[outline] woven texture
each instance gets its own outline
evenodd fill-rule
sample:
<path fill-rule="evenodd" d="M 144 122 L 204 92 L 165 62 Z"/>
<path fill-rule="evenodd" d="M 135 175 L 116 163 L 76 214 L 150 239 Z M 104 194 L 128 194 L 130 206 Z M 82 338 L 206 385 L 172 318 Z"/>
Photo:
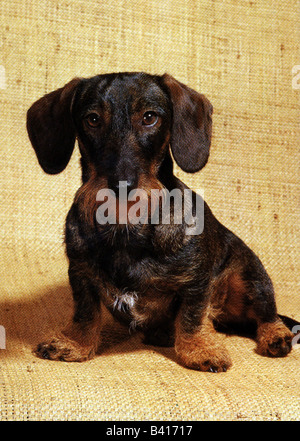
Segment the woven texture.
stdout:
<path fill-rule="evenodd" d="M 0 136 L 1 195 L 0 225 L 1 239 L 0 262 L 0 324 L 6 328 L 6 349 L 0 349 L 0 420 L 300 420 L 299 348 L 283 359 L 269 359 L 256 355 L 253 340 L 235 336 L 226 337 L 226 345 L 232 356 L 233 366 L 226 374 L 203 373 L 185 369 L 176 364 L 173 350 L 144 346 L 139 335 L 128 337 L 115 327 L 112 336 L 106 328 L 107 339 L 103 354 L 84 364 L 52 362 L 35 358 L 31 350 L 50 330 L 63 327 L 72 312 L 72 300 L 67 278 L 67 264 L 63 244 L 64 220 L 80 181 L 79 154 L 75 152 L 67 169 L 58 176 L 45 175 L 39 167 L 27 136 L 25 125 L 26 110 L 38 97 L 63 85 L 75 76 L 88 77 L 100 73 L 123 71 L 142 71 L 161 74 L 166 71 L 182 82 L 206 94 L 214 106 L 214 128 L 210 160 L 204 170 L 195 175 L 187 175 L 176 168 L 177 175 L 194 189 L 203 189 L 206 200 L 220 221 L 239 235 L 262 259 L 275 285 L 279 312 L 300 320 L 299 275 L 299 90 L 292 88 L 292 67 L 300 63 L 299 44 L 299 13 L 297 0 L 284 0 L 277 2 L 234 0 L 194 0 L 66 1 L 2 0 L 0 4 Z"/>

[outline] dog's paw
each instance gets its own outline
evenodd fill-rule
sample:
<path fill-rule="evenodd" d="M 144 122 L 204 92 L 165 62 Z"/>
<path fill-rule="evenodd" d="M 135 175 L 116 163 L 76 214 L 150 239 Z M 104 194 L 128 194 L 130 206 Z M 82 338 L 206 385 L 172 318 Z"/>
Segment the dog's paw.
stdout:
<path fill-rule="evenodd" d="M 67 338 L 67 337 L 62 336 L 60 337 L 55 337 L 47 342 L 43 342 L 39 344 L 34 351 L 37 356 L 44 359 L 55 360 L 70 362 L 80 362 L 85 361 L 93 357 L 94 353 L 93 348 L 80 346 L 78 343 Z"/>
<path fill-rule="evenodd" d="M 291 351 L 292 347 L 292 341 L 294 334 L 280 321 L 272 323 L 266 323 L 262 325 L 258 328 L 257 335 L 257 353 L 261 355 L 272 357 L 284 357 Z"/>
<path fill-rule="evenodd" d="M 187 347 L 179 352 L 177 352 L 179 363 L 188 368 L 203 371 L 216 373 L 221 372 L 226 372 L 230 368 L 232 364 L 230 356 L 228 352 L 225 348 L 215 346 L 211 346 L 206 348 L 198 347 L 194 348 L 191 350 Z"/>

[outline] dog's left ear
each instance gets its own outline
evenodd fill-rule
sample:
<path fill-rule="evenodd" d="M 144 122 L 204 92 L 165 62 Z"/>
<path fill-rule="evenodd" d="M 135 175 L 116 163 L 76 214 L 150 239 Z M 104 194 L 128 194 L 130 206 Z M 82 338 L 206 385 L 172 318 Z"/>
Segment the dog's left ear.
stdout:
<path fill-rule="evenodd" d="M 51 174 L 56 174 L 61 172 L 67 165 L 73 152 L 75 141 L 75 131 L 71 115 L 71 106 L 75 91 L 81 79 L 75 78 L 63 87 L 59 89 L 47 94 L 34 103 L 27 112 L 27 129 L 29 137 L 38 159 L 39 163 L 45 172 Z"/>
<path fill-rule="evenodd" d="M 162 77 L 164 84 L 168 89 L 173 106 L 173 121 L 171 139 L 171 149 L 175 160 L 178 165 L 183 171 L 192 173 L 197 171 L 204 167 L 208 159 L 211 140 L 212 128 L 212 119 L 213 107 L 207 98 L 178 81 L 168 74 L 164 74 Z"/>

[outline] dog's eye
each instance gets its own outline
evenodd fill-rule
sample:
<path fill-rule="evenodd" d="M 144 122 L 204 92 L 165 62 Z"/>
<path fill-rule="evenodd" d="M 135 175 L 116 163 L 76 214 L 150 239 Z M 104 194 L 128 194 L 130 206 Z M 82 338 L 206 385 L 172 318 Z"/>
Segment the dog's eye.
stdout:
<path fill-rule="evenodd" d="M 158 115 L 153 111 L 147 111 L 143 116 L 143 122 L 142 120 L 143 125 L 152 126 L 156 124 L 158 120 Z"/>
<path fill-rule="evenodd" d="M 99 126 L 101 121 L 100 116 L 96 113 L 94 112 L 87 115 L 86 120 L 89 126 L 93 127 L 97 127 Z"/>

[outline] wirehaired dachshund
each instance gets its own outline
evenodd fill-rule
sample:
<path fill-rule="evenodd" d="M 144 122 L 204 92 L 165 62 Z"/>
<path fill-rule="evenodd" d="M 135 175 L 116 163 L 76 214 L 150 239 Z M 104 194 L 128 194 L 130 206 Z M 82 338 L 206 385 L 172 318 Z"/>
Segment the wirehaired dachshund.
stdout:
<path fill-rule="evenodd" d="M 120 222 L 121 211 L 128 213 L 133 204 L 128 197 L 127 206 L 123 199 L 115 208 L 115 223 L 97 222 L 97 212 L 108 199 L 99 201 L 98 191 L 107 189 L 115 193 L 117 203 L 121 189 L 128 195 L 135 189 L 141 189 L 149 200 L 153 189 L 171 192 L 175 189 L 182 194 L 189 188 L 173 174 L 173 159 L 184 172 L 194 173 L 203 168 L 208 160 L 212 133 L 212 106 L 208 99 L 167 74 L 159 76 L 142 73 L 115 73 L 95 76 L 89 79 L 75 78 L 63 87 L 42 97 L 31 106 L 27 114 L 27 128 L 30 140 L 43 170 L 50 174 L 60 173 L 68 165 L 77 138 L 81 155 L 82 185 L 77 192 L 66 220 L 65 235 L 66 250 L 69 261 L 69 278 L 74 300 L 74 315 L 69 325 L 59 334 L 37 346 L 36 352 L 39 357 L 53 360 L 76 361 L 88 360 L 96 354 L 100 344 L 103 308 L 107 308 L 116 319 L 142 332 L 146 344 L 161 346 L 174 346 L 178 362 L 187 368 L 212 372 L 226 371 L 233 363 L 218 330 L 230 329 L 237 324 L 254 324 L 258 353 L 265 356 L 278 357 L 286 356 L 291 351 L 293 334 L 277 313 L 272 283 L 259 259 L 241 240 L 218 221 L 200 195 L 192 193 L 192 211 L 196 218 L 196 204 L 200 201 L 203 226 L 199 234 L 188 233 L 188 223 L 182 214 L 180 223 L 173 220 L 178 206 L 171 197 L 169 222 L 151 222 L 149 216 L 142 222 Z M 154 206 L 161 212 L 163 198 L 157 197 Z"/>

